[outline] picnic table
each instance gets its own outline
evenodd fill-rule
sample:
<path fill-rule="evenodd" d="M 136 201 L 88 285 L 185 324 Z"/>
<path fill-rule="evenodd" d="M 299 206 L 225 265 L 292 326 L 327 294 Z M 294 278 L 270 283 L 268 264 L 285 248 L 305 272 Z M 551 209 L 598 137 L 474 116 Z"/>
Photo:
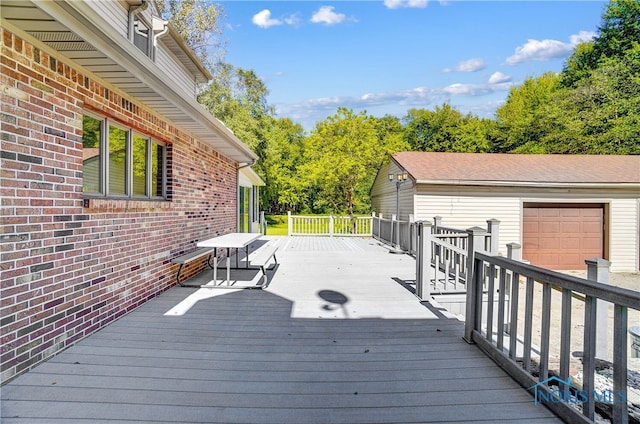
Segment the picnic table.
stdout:
<path fill-rule="evenodd" d="M 231 249 L 236 249 L 236 268 L 239 268 L 238 257 L 238 249 L 245 249 L 245 258 L 249 257 L 249 245 L 254 241 L 261 237 L 262 233 L 230 233 L 224 235 L 211 238 L 197 243 L 198 247 L 214 248 L 213 258 L 213 283 L 217 286 L 217 268 L 218 262 L 217 253 L 218 249 L 226 249 L 226 282 L 228 287 L 230 284 L 230 278 L 231 262 L 230 255 Z M 248 258 L 246 262 L 246 267 L 249 267 Z"/>

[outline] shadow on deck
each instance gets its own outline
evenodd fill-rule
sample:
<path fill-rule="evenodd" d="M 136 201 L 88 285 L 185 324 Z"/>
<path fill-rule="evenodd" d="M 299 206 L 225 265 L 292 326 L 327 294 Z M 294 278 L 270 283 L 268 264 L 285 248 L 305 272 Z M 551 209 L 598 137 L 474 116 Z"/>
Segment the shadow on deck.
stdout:
<path fill-rule="evenodd" d="M 421 303 L 402 285 L 411 274 L 411 258 L 390 255 L 369 240 L 349 241 L 354 246 L 320 251 L 287 242 L 279 258 L 281 265 L 267 290 L 197 289 L 176 287 L 2 387 L 2 423 L 76 422 L 223 423 L 357 423 L 498 422 L 560 422 L 544 406 L 534 405 L 532 397 L 477 348 L 462 341 L 463 323 L 430 305 Z"/>

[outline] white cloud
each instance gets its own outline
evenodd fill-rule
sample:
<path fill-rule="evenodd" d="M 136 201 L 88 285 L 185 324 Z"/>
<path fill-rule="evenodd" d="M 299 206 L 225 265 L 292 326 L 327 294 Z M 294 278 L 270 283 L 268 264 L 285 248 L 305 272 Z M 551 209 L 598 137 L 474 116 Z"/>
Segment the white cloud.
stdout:
<path fill-rule="evenodd" d="M 597 34 L 595 32 L 591 31 L 581 31 L 577 34 L 571 35 L 570 38 L 570 42 L 574 47 L 579 44 L 585 42 L 587 42 L 593 40 Z"/>
<path fill-rule="evenodd" d="M 328 25 L 334 25 L 343 22 L 347 17 L 343 14 L 334 12 L 334 6 L 321 6 L 312 16 L 310 20 L 313 23 L 318 23 Z"/>
<path fill-rule="evenodd" d="M 384 0 L 384 5 L 389 9 L 411 8 L 420 9 L 424 9 L 429 4 L 429 0 Z"/>
<path fill-rule="evenodd" d="M 489 81 L 488 79 L 489 84 L 497 84 L 511 81 L 511 77 L 500 72 L 495 72 L 490 76 Z"/>
<path fill-rule="evenodd" d="M 485 64 L 483 60 L 479 58 L 474 58 L 461 62 L 457 64 L 453 71 L 462 72 L 476 72 L 485 68 Z M 445 69 L 444 72 L 450 72 L 450 69 Z"/>
<path fill-rule="evenodd" d="M 298 27 L 301 25 L 301 20 L 299 16 L 300 15 L 294 14 L 284 19 L 284 20 L 286 24 L 291 26 Z"/>
<path fill-rule="evenodd" d="M 483 84 L 462 84 L 458 83 L 439 88 L 420 87 L 392 92 L 368 93 L 359 97 L 339 96 L 311 99 L 296 103 L 276 104 L 277 116 L 286 117 L 302 124 L 307 129 L 314 127 L 316 122 L 323 120 L 335 112 L 338 107 L 344 107 L 358 111 L 385 110 L 389 109 L 402 110 L 401 115 L 411 108 L 426 108 L 432 105 L 447 102 L 455 104 L 455 99 L 479 98 L 497 92 L 508 92 L 514 85 L 507 76 L 498 72 L 491 76 L 495 81 Z M 482 110 L 482 115 L 489 117 L 491 111 L 495 111 L 495 105 L 487 110 Z M 471 112 L 471 109 L 465 110 L 459 109 L 464 113 Z"/>
<path fill-rule="evenodd" d="M 425 8 L 428 4 L 428 0 L 384 0 L 384 4 L 387 8 L 391 9 L 406 8 Z"/>
<path fill-rule="evenodd" d="M 283 24 L 282 20 L 276 19 L 271 18 L 271 11 L 267 9 L 264 9 L 253 16 L 252 21 L 256 26 L 263 28 L 269 28 L 273 26 L 278 26 Z"/>
<path fill-rule="evenodd" d="M 577 44 L 591 40 L 596 34 L 592 32 L 582 31 L 580 33 L 570 36 L 570 41 L 566 43 L 556 40 L 542 40 L 530 39 L 523 45 L 516 48 L 513 55 L 506 59 L 505 63 L 509 65 L 515 65 L 523 62 L 535 60 L 536 61 L 547 61 L 552 59 L 566 57 L 571 54 Z"/>

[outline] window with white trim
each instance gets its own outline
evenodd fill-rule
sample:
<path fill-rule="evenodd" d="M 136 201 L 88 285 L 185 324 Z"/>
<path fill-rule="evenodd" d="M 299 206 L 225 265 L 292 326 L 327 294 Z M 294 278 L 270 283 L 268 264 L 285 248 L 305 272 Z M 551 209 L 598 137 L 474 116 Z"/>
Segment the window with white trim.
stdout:
<path fill-rule="evenodd" d="M 167 152 L 166 145 L 146 135 L 108 119 L 89 115 L 83 115 L 83 194 L 88 197 L 96 197 L 159 200 L 166 198 L 166 160 Z"/>

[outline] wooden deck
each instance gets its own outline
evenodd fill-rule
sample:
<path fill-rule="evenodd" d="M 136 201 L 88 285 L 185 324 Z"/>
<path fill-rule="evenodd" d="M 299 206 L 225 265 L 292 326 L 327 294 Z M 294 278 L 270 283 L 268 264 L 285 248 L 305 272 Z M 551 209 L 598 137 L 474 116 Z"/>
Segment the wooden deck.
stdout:
<path fill-rule="evenodd" d="M 463 324 L 432 305 L 423 304 L 402 285 L 416 274 L 411 256 L 390 254 L 371 239 L 283 238 L 278 257 L 280 263 L 266 290 L 244 290 L 176 287 L 2 387 L 2 423 L 98 423 L 109 422 L 164 423 L 384 423 L 511 422 L 546 423 L 561 422 L 543 406 L 534 405 L 532 397 L 480 351 L 462 340 Z"/>

